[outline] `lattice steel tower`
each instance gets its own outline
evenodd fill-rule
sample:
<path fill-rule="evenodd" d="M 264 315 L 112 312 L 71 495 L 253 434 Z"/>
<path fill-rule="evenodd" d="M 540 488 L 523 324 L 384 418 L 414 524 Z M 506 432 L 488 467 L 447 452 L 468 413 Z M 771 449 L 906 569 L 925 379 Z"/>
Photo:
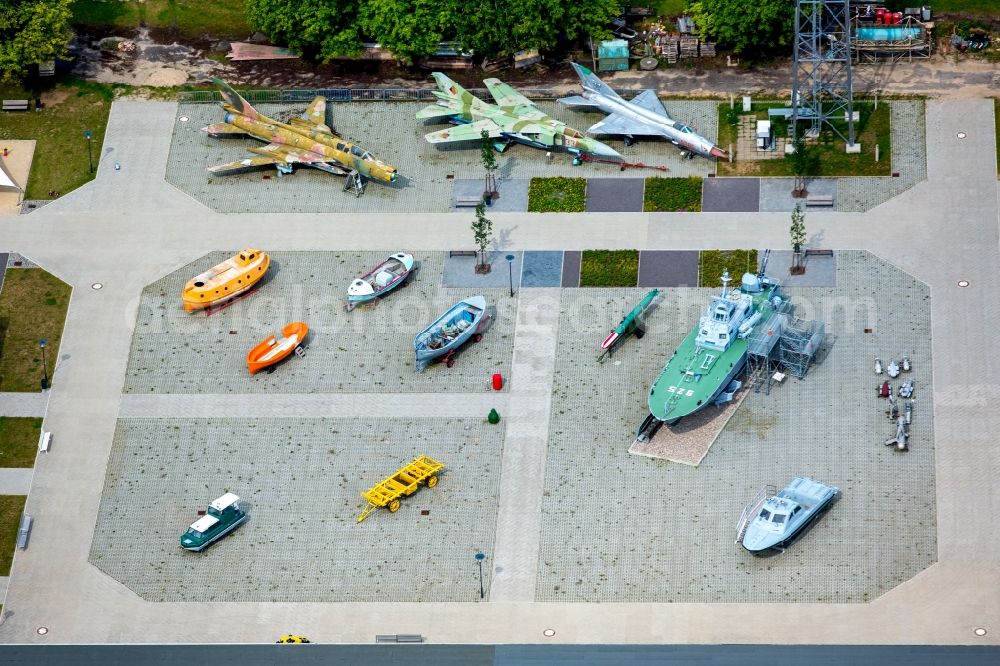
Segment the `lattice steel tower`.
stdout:
<path fill-rule="evenodd" d="M 811 130 L 818 132 L 824 123 L 851 146 L 854 145 L 854 115 L 853 110 L 849 0 L 796 0 L 795 32 L 794 36 L 792 117 L 793 137 L 798 137 L 800 120 L 809 121 Z M 846 119 L 847 135 L 842 132 Z"/>

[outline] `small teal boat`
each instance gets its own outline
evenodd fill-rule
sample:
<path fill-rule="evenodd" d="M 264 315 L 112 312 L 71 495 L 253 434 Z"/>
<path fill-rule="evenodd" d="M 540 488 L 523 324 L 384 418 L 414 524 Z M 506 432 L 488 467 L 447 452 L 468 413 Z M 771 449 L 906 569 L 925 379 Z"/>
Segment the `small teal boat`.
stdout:
<path fill-rule="evenodd" d="M 780 549 L 784 547 L 831 503 L 840 491 L 837 487 L 827 485 L 806 477 L 797 477 L 781 491 L 768 497 L 763 490 L 744 510 L 738 526 L 738 542 L 747 550 L 753 553 L 760 553 L 770 549 Z"/>
<path fill-rule="evenodd" d="M 476 342 L 480 341 L 484 332 L 490 327 L 495 316 L 495 308 L 487 306 L 485 298 L 479 295 L 461 301 L 442 314 L 429 326 L 414 338 L 415 368 L 417 372 L 422 371 L 431 361 L 436 359 L 446 364 L 449 368 L 453 366 L 455 351 L 470 338 Z"/>
<path fill-rule="evenodd" d="M 213 501 L 209 506 L 206 514 L 193 523 L 180 539 L 181 547 L 187 550 L 198 552 L 204 549 L 236 528 L 246 520 L 248 516 L 239 504 L 240 497 L 232 493 L 227 493 Z"/>

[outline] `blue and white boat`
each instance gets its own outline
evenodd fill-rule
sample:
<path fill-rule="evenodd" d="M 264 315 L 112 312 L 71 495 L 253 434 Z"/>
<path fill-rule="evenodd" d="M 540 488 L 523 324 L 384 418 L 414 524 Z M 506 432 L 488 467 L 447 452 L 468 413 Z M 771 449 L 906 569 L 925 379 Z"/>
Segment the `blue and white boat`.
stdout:
<path fill-rule="evenodd" d="M 839 492 L 839 488 L 805 477 L 796 477 L 782 490 L 768 497 L 763 491 L 744 510 L 738 526 L 738 542 L 747 550 L 753 553 L 760 553 L 773 548 L 780 549 L 784 547 L 831 503 Z"/>
<path fill-rule="evenodd" d="M 449 368 L 453 366 L 455 351 L 470 338 L 478 342 L 491 323 L 495 315 L 495 309 L 487 306 L 484 296 L 478 295 L 461 301 L 449 309 L 415 337 L 414 341 L 415 359 L 415 370 L 421 372 L 432 360 L 437 359 L 446 364 Z"/>
<path fill-rule="evenodd" d="M 410 275 L 419 267 L 419 262 L 415 263 L 413 256 L 402 251 L 392 255 L 376 266 L 352 281 L 347 290 L 347 310 L 349 311 L 361 303 L 371 301 L 380 296 L 388 293 L 399 286 L 405 284 Z"/>

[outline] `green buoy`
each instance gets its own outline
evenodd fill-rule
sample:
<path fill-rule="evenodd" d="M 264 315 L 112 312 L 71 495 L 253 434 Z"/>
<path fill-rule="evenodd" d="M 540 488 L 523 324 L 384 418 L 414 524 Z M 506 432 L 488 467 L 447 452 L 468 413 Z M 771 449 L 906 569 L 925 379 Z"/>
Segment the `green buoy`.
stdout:
<path fill-rule="evenodd" d="M 491 410 L 488 416 L 488 422 L 491 424 L 498 424 L 500 420 L 500 416 L 495 408 Z"/>

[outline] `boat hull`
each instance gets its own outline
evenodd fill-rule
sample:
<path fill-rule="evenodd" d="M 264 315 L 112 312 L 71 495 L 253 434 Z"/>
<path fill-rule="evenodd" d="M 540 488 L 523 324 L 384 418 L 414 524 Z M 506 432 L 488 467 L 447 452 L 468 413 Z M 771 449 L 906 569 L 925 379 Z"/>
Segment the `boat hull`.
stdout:
<path fill-rule="evenodd" d="M 266 274 L 270 264 L 270 256 L 265 252 L 252 249 L 247 249 L 189 280 L 181 294 L 184 310 L 190 312 L 206 309 L 220 305 L 250 291 Z M 252 257 L 253 259 L 242 260 L 241 257 Z"/>
<path fill-rule="evenodd" d="M 372 301 L 379 297 L 384 296 L 407 282 L 411 276 L 419 267 L 419 263 L 414 261 L 412 255 L 398 252 L 364 274 L 353 280 L 347 291 L 348 308 L 352 309 L 356 305 Z M 379 284 L 378 277 L 384 271 L 394 277 L 385 284 Z"/>
<path fill-rule="evenodd" d="M 240 518 L 225 528 L 208 540 L 198 545 L 189 546 L 181 545 L 182 549 L 192 552 L 200 552 L 202 551 L 226 535 L 245 522 L 248 518 L 248 514 L 244 513 Z"/>
<path fill-rule="evenodd" d="M 277 339 L 274 335 L 270 336 L 257 345 L 248 352 L 247 359 L 248 369 L 251 375 L 278 363 L 291 355 L 298 346 L 302 345 L 309 331 L 308 325 L 303 322 L 293 322 L 282 328 L 282 339 Z"/>
<path fill-rule="evenodd" d="M 493 317 L 488 311 L 484 296 L 476 296 L 459 302 L 440 316 L 429 326 L 414 338 L 415 368 L 417 372 L 421 371 L 434 359 L 445 356 L 457 349 L 475 335 L 482 333 L 486 317 Z M 449 325 L 461 326 L 457 322 L 465 322 L 463 328 L 453 335 L 448 334 Z M 440 346 L 432 346 L 435 339 L 441 342 Z"/>

